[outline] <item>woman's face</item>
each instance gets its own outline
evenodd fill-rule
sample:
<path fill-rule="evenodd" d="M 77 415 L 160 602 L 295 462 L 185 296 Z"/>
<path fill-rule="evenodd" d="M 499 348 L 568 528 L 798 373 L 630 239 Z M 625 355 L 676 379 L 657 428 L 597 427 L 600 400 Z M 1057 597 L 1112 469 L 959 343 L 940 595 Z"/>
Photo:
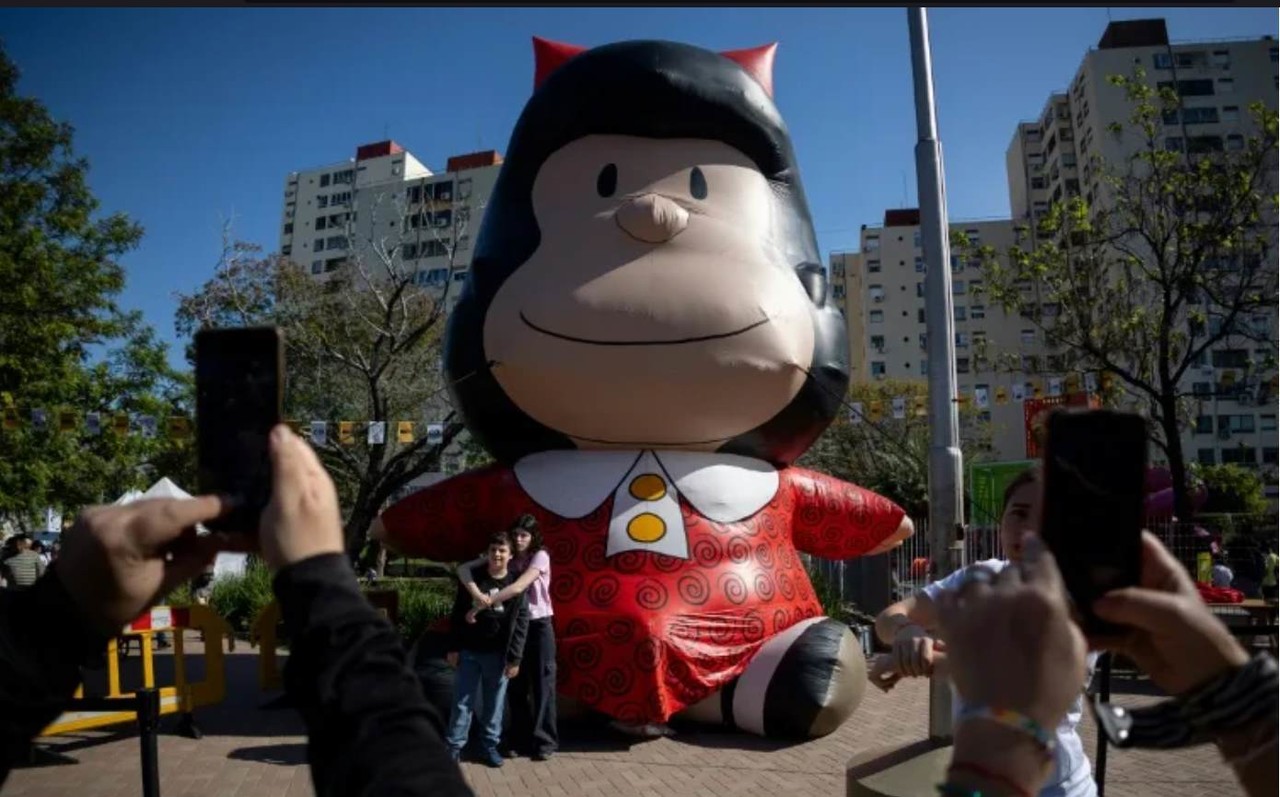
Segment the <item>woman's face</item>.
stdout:
<path fill-rule="evenodd" d="M 1038 483 L 1033 482 L 1022 485 L 1014 491 L 1005 507 L 1001 520 L 1000 531 L 1002 545 L 1007 559 L 1013 562 L 1020 562 L 1022 554 L 1022 539 L 1027 531 L 1038 532 L 1035 522 L 1040 491 Z"/>
<path fill-rule="evenodd" d="M 521 554 L 527 552 L 530 546 L 532 539 L 532 534 L 527 530 L 517 530 L 514 534 L 514 538 L 516 554 Z"/>

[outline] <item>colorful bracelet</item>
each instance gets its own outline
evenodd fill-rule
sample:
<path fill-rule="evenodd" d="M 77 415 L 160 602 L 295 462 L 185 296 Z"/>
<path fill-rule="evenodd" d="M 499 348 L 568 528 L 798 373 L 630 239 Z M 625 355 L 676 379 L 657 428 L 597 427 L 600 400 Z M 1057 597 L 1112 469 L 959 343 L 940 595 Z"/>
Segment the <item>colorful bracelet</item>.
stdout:
<path fill-rule="evenodd" d="M 1011 710 L 991 708 L 984 706 L 967 706 L 961 709 L 957 718 L 957 725 L 975 719 L 981 719 L 994 722 L 1018 731 L 1033 738 L 1051 756 L 1056 748 L 1056 735 L 1025 715 Z"/>
<path fill-rule="evenodd" d="M 984 797 L 983 793 L 980 791 L 950 783 L 937 784 L 936 788 L 939 795 L 943 797 Z"/>

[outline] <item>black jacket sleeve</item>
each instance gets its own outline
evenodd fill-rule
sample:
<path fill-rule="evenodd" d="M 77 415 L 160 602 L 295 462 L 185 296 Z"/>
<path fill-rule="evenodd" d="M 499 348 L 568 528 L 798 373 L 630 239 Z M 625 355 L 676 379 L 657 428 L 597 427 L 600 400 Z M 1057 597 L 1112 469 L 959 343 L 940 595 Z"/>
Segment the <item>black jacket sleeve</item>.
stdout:
<path fill-rule="evenodd" d="M 406 663 L 406 654 L 394 628 L 362 597 L 352 570 L 342 555 L 329 553 L 296 563 L 278 572 L 274 585 L 292 646 L 284 674 L 285 688 L 301 712 L 308 730 L 308 757 L 318 797 L 440 795 L 472 795 L 441 738 L 442 719 L 426 700 L 418 680 Z"/>
<path fill-rule="evenodd" d="M 82 680 L 80 667 L 105 649 L 108 638 L 93 628 L 75 605 L 56 574 L 56 564 L 28 590 L 0 590 L 0 786 L 4 783 L 12 766 L 25 754 L 31 740 L 60 715 Z"/>
<path fill-rule="evenodd" d="M 525 595 L 522 593 L 508 602 L 508 607 L 511 611 L 511 627 L 506 658 L 507 664 L 519 664 L 522 660 L 524 648 L 528 634 L 529 616 L 528 604 Z"/>

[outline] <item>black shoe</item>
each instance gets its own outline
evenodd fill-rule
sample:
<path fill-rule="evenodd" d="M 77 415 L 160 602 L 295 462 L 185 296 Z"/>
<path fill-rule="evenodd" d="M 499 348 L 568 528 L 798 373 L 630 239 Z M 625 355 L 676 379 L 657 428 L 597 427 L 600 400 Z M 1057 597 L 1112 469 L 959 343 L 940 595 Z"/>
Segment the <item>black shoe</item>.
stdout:
<path fill-rule="evenodd" d="M 512 748 L 503 748 L 500 750 L 502 757 L 509 759 L 513 759 L 519 757 L 520 753 L 516 749 Z"/>
<path fill-rule="evenodd" d="M 532 761 L 546 761 L 552 757 L 553 752 L 549 751 L 535 751 L 531 757 Z"/>
<path fill-rule="evenodd" d="M 505 763 L 501 754 L 497 750 L 491 749 L 485 752 L 483 759 L 485 764 L 492 768 L 501 768 Z"/>

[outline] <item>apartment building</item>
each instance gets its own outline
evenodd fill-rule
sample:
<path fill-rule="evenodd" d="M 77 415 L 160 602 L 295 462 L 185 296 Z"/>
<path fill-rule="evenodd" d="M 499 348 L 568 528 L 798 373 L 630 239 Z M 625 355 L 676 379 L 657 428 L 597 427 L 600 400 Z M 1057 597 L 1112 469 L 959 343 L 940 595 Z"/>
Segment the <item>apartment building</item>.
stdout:
<path fill-rule="evenodd" d="M 1110 123 L 1127 121 L 1130 109 L 1122 90 L 1106 82 L 1109 75 L 1130 74 L 1140 65 L 1153 85 L 1174 87 L 1185 100 L 1182 112 L 1166 115 L 1164 147 L 1195 152 L 1241 149 L 1252 122 L 1246 109 L 1257 100 L 1275 109 L 1279 78 L 1276 41 L 1270 36 L 1238 41 L 1170 43 L 1163 19 L 1110 23 L 1097 47 L 1088 52 L 1065 91 L 1051 92 L 1037 119 L 1018 123 L 1006 154 L 1011 220 L 952 223 L 972 239 L 1002 251 L 1021 237 L 1035 234 L 1036 221 L 1054 202 L 1079 194 L 1091 202 L 1105 201 L 1098 178 L 1088 167 L 1093 157 L 1120 165 L 1136 144 L 1108 133 Z M 846 310 L 855 380 L 890 378 L 926 379 L 923 278 L 917 210 L 886 211 L 883 226 L 863 228 L 860 253 L 833 253 L 830 264 L 833 299 Z M 1047 350 L 1033 324 L 986 304 L 976 264 L 957 260 L 953 250 L 956 351 L 960 392 L 985 406 L 992 421 L 994 454 L 1003 460 L 1025 456 L 1022 398 L 1080 390 L 1082 378 L 1062 356 Z M 1211 352 L 1187 377 L 1187 391 L 1201 397 L 1197 421 L 1182 439 L 1188 457 L 1207 464 L 1232 462 L 1261 467 L 1274 482 L 1277 459 L 1275 372 L 1246 367 L 1260 353 L 1232 344 Z M 1266 318 L 1251 319 L 1261 328 L 1276 329 L 1275 311 Z M 1040 311 L 1049 315 L 1058 309 L 1045 304 Z"/>
<path fill-rule="evenodd" d="M 354 157 L 348 161 L 291 173 L 285 179 L 280 251 L 321 279 L 355 257 L 372 264 L 382 256 L 370 246 L 373 241 L 420 284 L 440 290 L 451 280 L 455 283 L 449 292 L 450 310 L 469 267 L 473 243 L 503 158 L 494 150 L 449 157 L 444 170 L 437 174 L 395 142 L 390 140 L 359 146 Z"/>
<path fill-rule="evenodd" d="M 924 278 L 926 271 L 921 244 L 920 215 L 917 209 L 886 210 L 882 225 L 861 227 L 860 253 L 832 253 L 830 260 L 833 299 L 844 312 L 850 340 L 851 379 L 854 383 L 887 379 L 927 382 L 928 366 Z M 1021 459 L 1025 440 L 1022 404 L 1014 398 L 1067 391 L 1067 371 L 1048 371 L 1051 362 L 1034 327 L 1021 317 L 1008 317 L 1000 306 L 990 304 L 985 293 L 979 263 L 952 249 L 952 288 L 958 393 L 964 397 L 983 396 L 973 404 L 979 420 L 989 421 L 994 452 L 1000 459 Z M 952 221 L 951 232 L 962 232 L 975 246 L 990 245 L 1003 252 L 1015 242 L 1015 229 L 1011 220 Z"/>
<path fill-rule="evenodd" d="M 1105 188 L 1090 167 L 1094 158 L 1118 167 L 1143 144 L 1136 137 L 1120 138 L 1107 131 L 1112 122 L 1126 122 L 1132 110 L 1121 88 L 1108 84 L 1109 75 L 1130 75 L 1140 66 L 1153 87 L 1174 89 L 1182 100 L 1182 109 L 1163 114 L 1162 144 L 1167 150 L 1194 153 L 1241 150 L 1255 125 L 1248 106 L 1259 100 L 1275 110 L 1280 76 L 1277 41 L 1270 35 L 1251 39 L 1171 43 L 1163 18 L 1110 23 L 1096 48 L 1088 51 L 1065 91 L 1051 93 L 1036 120 L 1019 122 L 1006 154 L 1012 218 L 1035 231 L 1035 223 L 1053 203 L 1080 194 L 1091 203 L 1106 203 Z M 1273 480 L 1278 461 L 1274 369 L 1259 369 L 1256 363 L 1270 359 L 1266 350 L 1234 340 L 1210 351 L 1186 377 L 1185 390 L 1201 397 L 1196 424 L 1182 440 L 1187 456 L 1205 464 L 1236 463 L 1263 468 Z M 1275 311 L 1245 321 L 1275 334 Z M 1276 219 L 1269 219 L 1262 233 L 1276 236 Z"/>

